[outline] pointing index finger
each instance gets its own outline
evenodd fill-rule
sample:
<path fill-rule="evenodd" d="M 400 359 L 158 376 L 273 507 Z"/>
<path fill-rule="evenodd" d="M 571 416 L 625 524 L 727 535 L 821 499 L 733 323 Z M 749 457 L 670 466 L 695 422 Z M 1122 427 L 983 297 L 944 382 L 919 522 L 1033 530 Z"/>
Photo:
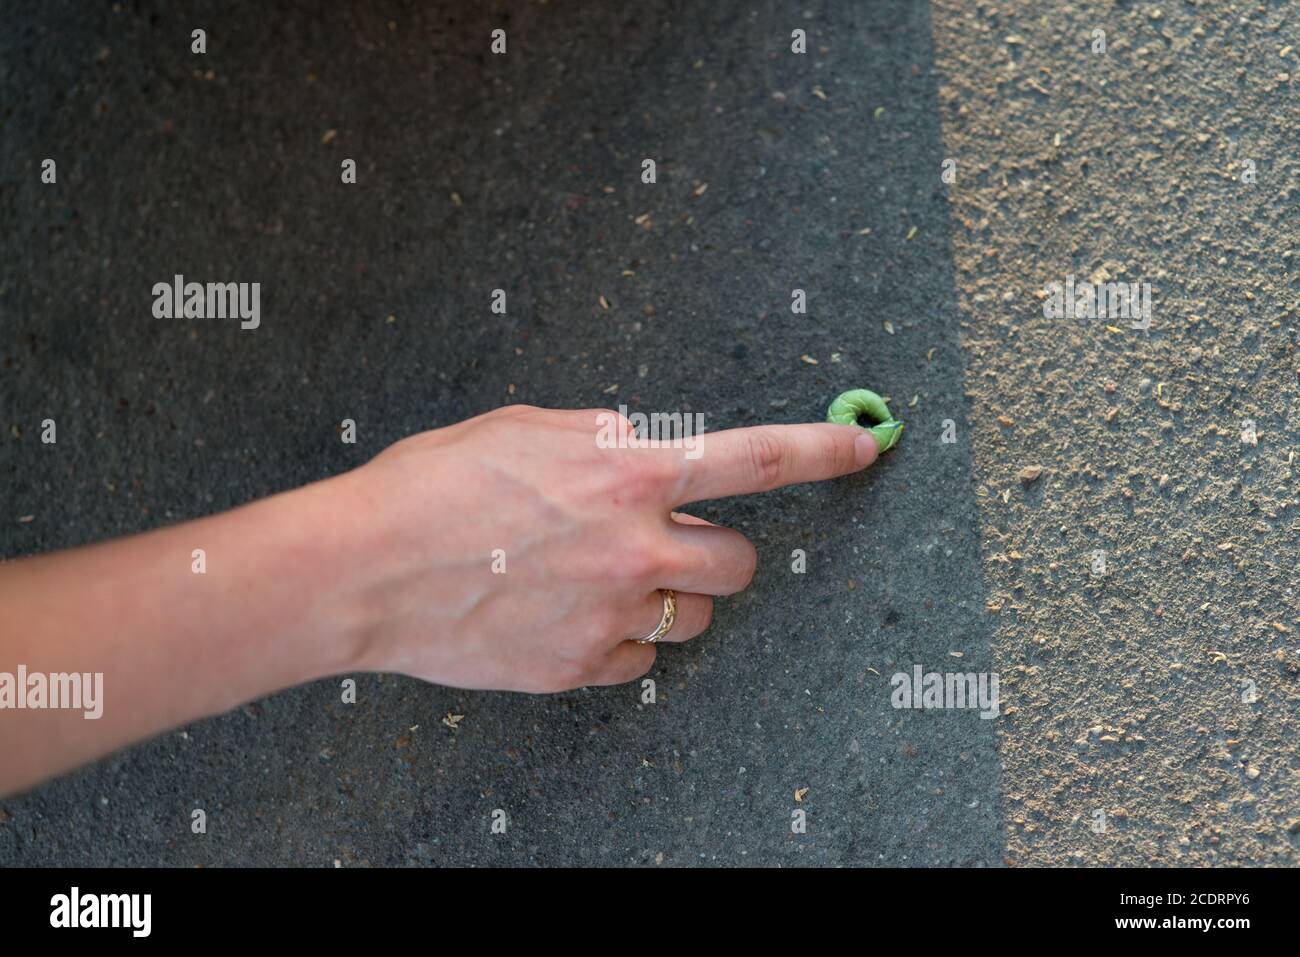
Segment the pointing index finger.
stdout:
<path fill-rule="evenodd" d="M 855 472 L 871 464 L 878 456 L 878 446 L 871 432 L 856 426 L 825 423 L 758 426 L 704 434 L 696 440 L 701 444 L 698 457 L 686 459 L 674 505 L 765 491 L 797 483 L 823 480 Z"/>

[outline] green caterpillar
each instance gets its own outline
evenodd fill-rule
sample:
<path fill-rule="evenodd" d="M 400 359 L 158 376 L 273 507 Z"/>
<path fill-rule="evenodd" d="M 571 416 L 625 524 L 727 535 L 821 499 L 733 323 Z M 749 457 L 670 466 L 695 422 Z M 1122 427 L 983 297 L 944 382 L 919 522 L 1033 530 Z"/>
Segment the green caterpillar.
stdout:
<path fill-rule="evenodd" d="M 874 423 L 869 429 L 876 439 L 880 453 L 884 453 L 900 441 L 904 423 L 894 419 L 885 401 L 874 392 L 864 389 L 856 389 L 842 393 L 831 404 L 828 409 L 827 422 L 855 425 L 862 416 Z"/>

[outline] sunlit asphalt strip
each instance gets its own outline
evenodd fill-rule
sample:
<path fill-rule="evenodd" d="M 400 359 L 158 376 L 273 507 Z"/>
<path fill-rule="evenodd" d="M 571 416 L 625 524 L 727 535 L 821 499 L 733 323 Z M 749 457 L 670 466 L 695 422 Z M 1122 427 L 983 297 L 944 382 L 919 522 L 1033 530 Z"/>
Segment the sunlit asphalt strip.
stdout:
<path fill-rule="evenodd" d="M 1300 25 L 1279 10 L 1256 11 L 1222 34 L 1202 8 L 1169 4 L 1109 9 L 1022 2 L 991 7 L 939 0 L 933 10 L 945 157 L 955 160 L 951 219 L 970 395 L 982 414 L 972 435 L 995 661 L 1002 678 L 1003 813 L 1008 860 L 1021 864 L 1293 864 L 1300 827 L 1293 762 L 1298 691 L 1295 478 L 1297 427 L 1294 140 L 1300 120 L 1291 83 Z M 1150 327 L 1142 331 L 1116 315 L 1053 318 L 1048 286 L 1071 277 L 1094 283 L 1151 283 Z"/>

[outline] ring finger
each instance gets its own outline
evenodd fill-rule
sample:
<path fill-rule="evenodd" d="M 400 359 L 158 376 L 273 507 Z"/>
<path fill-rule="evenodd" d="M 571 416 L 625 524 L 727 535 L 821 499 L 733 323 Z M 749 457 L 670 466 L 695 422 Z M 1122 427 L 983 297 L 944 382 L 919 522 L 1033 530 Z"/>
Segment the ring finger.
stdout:
<path fill-rule="evenodd" d="M 712 596 L 683 592 L 675 592 L 676 608 L 675 620 L 667 633 L 658 639 L 658 643 L 686 641 L 702 633 L 710 625 L 713 609 L 713 600 Z M 662 591 L 655 590 L 639 603 L 632 616 L 632 624 L 628 638 L 635 641 L 647 637 L 657 629 L 663 617 L 664 601 Z"/>

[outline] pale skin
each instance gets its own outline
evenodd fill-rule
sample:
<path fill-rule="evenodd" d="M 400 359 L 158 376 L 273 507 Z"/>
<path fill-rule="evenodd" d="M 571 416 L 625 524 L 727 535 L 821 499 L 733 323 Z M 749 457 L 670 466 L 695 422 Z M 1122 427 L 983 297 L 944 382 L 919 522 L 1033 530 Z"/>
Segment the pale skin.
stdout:
<path fill-rule="evenodd" d="M 698 458 L 672 447 L 601 448 L 596 438 L 609 413 L 512 406 L 403 440 L 351 472 L 214 516 L 111 542 L 0 564 L 0 672 L 103 672 L 103 714 L 92 721 L 76 710 L 0 710 L 0 794 L 16 792 L 123 746 L 304 682 L 362 672 L 395 672 L 454 687 L 543 693 L 631 681 L 651 670 L 657 646 L 635 642 L 654 631 L 663 612 L 662 587 L 676 590 L 679 614 L 664 641 L 688 641 L 709 627 L 714 599 L 746 589 L 755 573 L 756 552 L 745 536 L 678 511 L 697 502 L 841 476 L 869 466 L 877 456 L 876 440 L 862 428 L 827 423 L 757 427 L 699 435 Z M 204 550 L 206 571 L 194 573 L 194 549 Z"/>

